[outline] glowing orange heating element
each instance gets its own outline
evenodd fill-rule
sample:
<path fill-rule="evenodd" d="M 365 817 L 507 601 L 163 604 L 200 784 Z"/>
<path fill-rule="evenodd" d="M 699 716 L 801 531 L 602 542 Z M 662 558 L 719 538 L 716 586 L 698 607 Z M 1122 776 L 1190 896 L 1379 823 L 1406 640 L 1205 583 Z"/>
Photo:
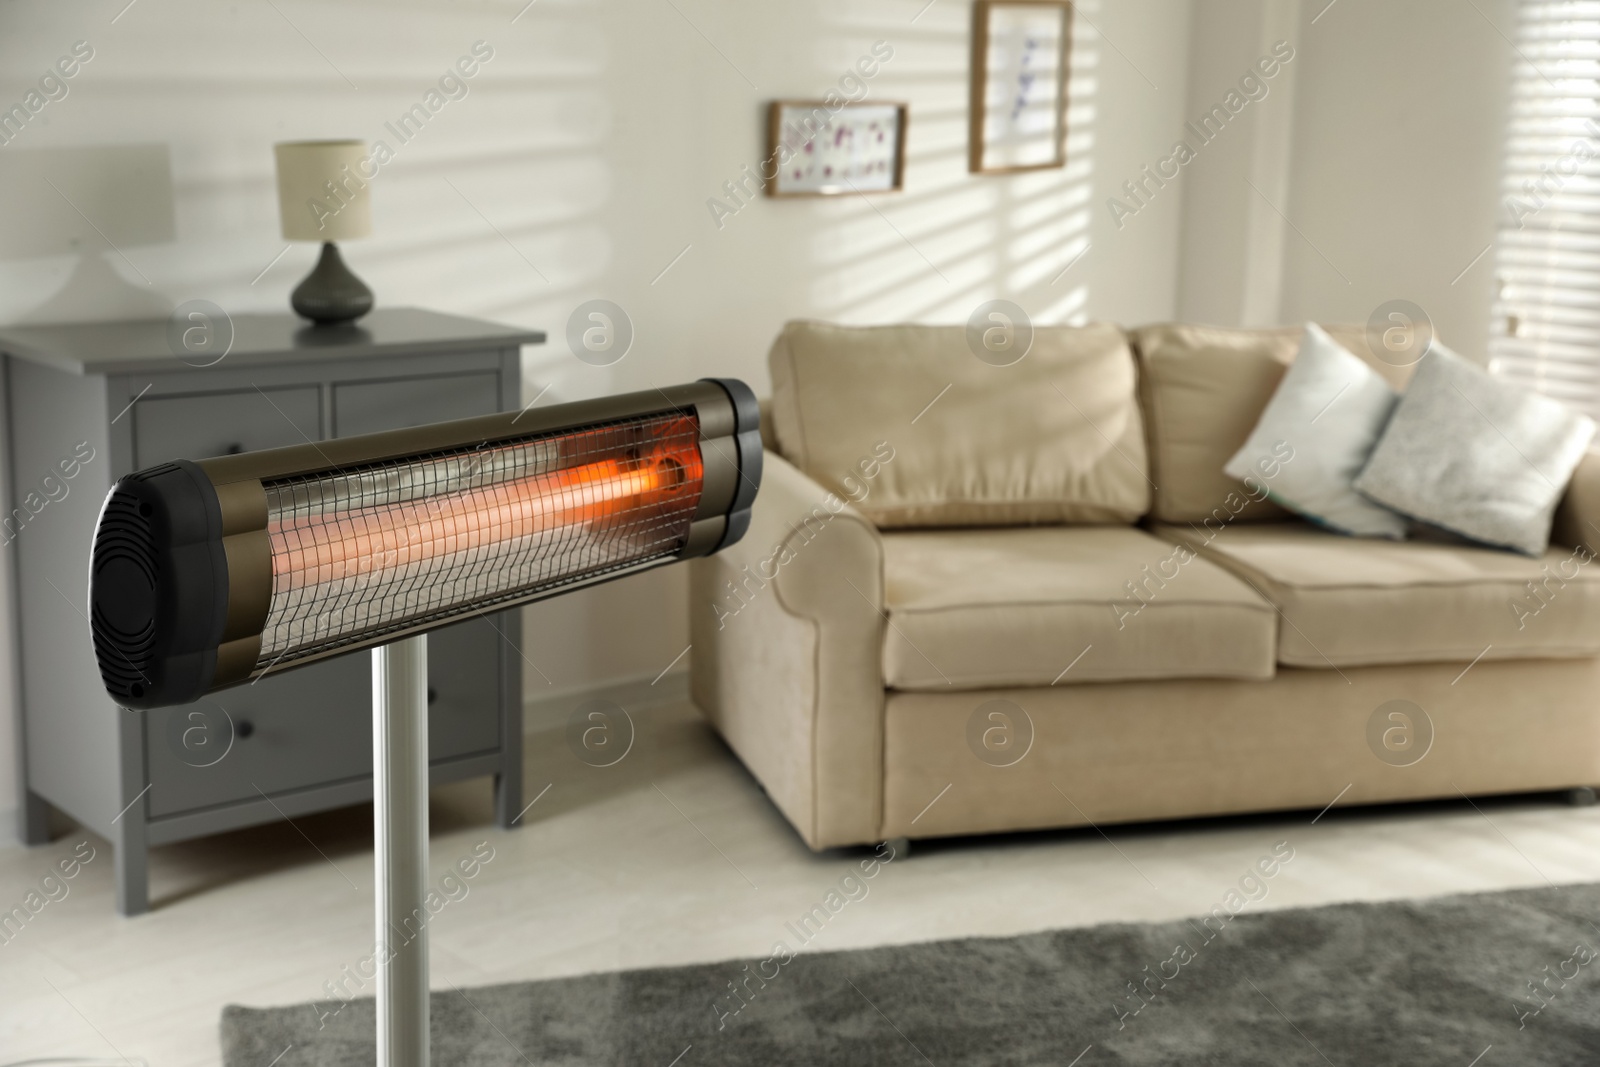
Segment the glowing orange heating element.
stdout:
<path fill-rule="evenodd" d="M 270 522 L 275 592 L 402 568 L 408 565 L 568 528 L 625 532 L 630 519 L 653 517 L 667 505 L 683 511 L 699 493 L 703 472 L 696 421 L 685 417 L 660 426 L 654 440 L 617 447 L 594 447 L 605 431 L 588 431 L 559 439 L 560 445 L 590 446 L 582 451 L 600 458 L 551 472 L 525 476 L 487 486 L 442 493 L 406 503 L 380 505 Z"/>

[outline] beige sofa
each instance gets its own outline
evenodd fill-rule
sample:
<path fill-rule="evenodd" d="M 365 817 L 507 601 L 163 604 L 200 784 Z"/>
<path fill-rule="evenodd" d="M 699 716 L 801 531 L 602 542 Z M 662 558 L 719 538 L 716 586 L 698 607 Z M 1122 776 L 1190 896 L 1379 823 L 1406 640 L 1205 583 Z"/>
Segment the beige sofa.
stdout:
<path fill-rule="evenodd" d="M 1025 359 L 1002 367 L 978 360 L 960 327 L 848 327 L 791 322 L 772 348 L 767 464 L 750 531 L 736 546 L 692 565 L 692 696 L 811 848 L 961 834 L 1578 787 L 1600 781 L 1600 566 L 1588 565 L 1600 540 L 1600 455 L 1586 458 L 1557 516 L 1555 543 L 1542 561 L 1439 540 L 1382 542 L 1334 536 L 1295 519 L 1221 470 L 1249 432 L 1297 347 L 1298 329 L 1248 331 L 1189 326 L 1038 328 Z M 1329 330 L 1401 388 L 1408 371 L 1372 360 L 1359 330 Z"/>

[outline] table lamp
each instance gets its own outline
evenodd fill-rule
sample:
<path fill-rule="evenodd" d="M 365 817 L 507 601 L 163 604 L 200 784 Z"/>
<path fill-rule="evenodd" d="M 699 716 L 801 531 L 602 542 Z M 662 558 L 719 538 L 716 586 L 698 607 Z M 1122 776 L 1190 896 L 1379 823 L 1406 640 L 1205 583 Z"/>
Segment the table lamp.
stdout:
<path fill-rule="evenodd" d="M 322 241 L 322 251 L 316 266 L 291 293 L 291 306 L 297 313 L 319 325 L 347 324 L 370 311 L 375 300 L 370 289 L 346 267 L 335 242 L 369 236 L 371 229 L 369 182 L 360 175 L 367 151 L 364 142 L 353 140 L 283 142 L 274 145 L 282 235 L 288 241 Z"/>

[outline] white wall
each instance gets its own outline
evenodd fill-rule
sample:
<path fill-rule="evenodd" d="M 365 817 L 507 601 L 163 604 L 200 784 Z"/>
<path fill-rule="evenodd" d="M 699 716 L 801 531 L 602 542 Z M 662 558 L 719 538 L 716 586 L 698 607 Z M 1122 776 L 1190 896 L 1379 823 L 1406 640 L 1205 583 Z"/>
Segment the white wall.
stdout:
<path fill-rule="evenodd" d="M 1381 304 L 1400 298 L 1424 308 L 1442 340 L 1471 358 L 1485 360 L 1493 286 L 1493 252 L 1473 262 L 1494 240 L 1515 23 L 1515 0 L 1405 0 L 1240 0 L 1195 21 L 1190 104 L 1198 110 L 1245 59 L 1252 24 L 1293 23 L 1296 58 L 1291 65 L 1292 98 L 1268 99 L 1260 112 L 1280 119 L 1292 103 L 1292 121 L 1282 128 L 1233 128 L 1197 161 L 1185 208 L 1179 307 L 1183 317 L 1232 324 L 1298 323 L 1307 320 L 1366 322 Z M 1247 176 L 1272 197 L 1271 209 L 1244 183 Z"/>
<path fill-rule="evenodd" d="M 966 0 L 831 0 L 783 5 L 725 0 L 501 0 L 472 3 L 148 2 L 75 5 L 26 0 L 0 5 L 0 101 L 8 104 L 76 40 L 89 40 L 96 55 L 13 144 L 0 148 L 0 189 L 6 188 L 8 154 L 26 149 L 158 143 L 169 147 L 175 213 L 172 238 L 111 251 L 75 223 L 79 250 L 1 247 L 0 323 L 155 314 L 185 299 L 208 298 L 229 311 L 276 309 L 312 261 L 313 248 L 297 246 L 257 279 L 279 251 L 271 143 L 336 136 L 388 140 L 398 155 L 374 185 L 374 237 L 345 247 L 347 258 L 387 305 L 412 304 L 547 329 L 552 343 L 524 355 L 530 391 L 552 386 L 544 403 L 714 374 L 741 376 L 766 389 L 765 350 L 784 319 L 963 321 L 979 302 L 1005 295 L 1041 321 L 1165 319 L 1174 313 L 1180 197 L 1169 197 L 1119 232 L 1102 207 L 1111 189 L 1164 149 L 1182 118 L 1187 80 L 1189 0 L 1085 0 L 1077 23 L 1069 165 L 1063 170 L 1008 177 L 972 177 L 964 170 L 970 5 Z M 912 105 L 905 194 L 753 203 L 717 228 L 705 201 L 762 154 L 763 103 L 778 97 L 819 97 L 879 39 L 895 53 L 870 84 L 870 98 Z M 530 688 L 551 691 L 661 671 L 687 644 L 681 567 L 530 609 L 526 651 L 550 682 L 529 671 Z M 572 308 L 600 296 L 628 310 L 638 337 L 622 363 L 598 370 L 571 357 L 562 334 Z M 383 129 L 479 39 L 495 50 L 465 98 L 451 101 L 403 148 Z M 6 211 L 61 211 L 48 189 L 9 189 Z M 0 798 L 9 798 L 11 730 L 0 728 Z"/>
<path fill-rule="evenodd" d="M 1444 342 L 1470 358 L 1486 361 L 1493 287 L 1493 252 L 1472 263 L 1494 240 L 1514 38 L 1515 0 L 1405 0 L 1343 0 L 1306 30 L 1298 96 L 1290 214 L 1306 238 L 1291 237 L 1286 246 L 1283 312 L 1286 322 L 1316 317 L 1361 322 L 1380 304 L 1399 297 L 1424 308 Z M 1308 23 L 1321 5 L 1305 0 L 1302 22 Z M 1348 285 L 1322 257 L 1350 279 Z"/>
<path fill-rule="evenodd" d="M 1289 165 L 1302 40 L 1296 0 L 1238 0 L 1209 8 L 1193 25 L 1184 140 L 1197 154 L 1184 168 L 1181 259 L 1177 317 L 1187 321 L 1250 326 L 1278 324 L 1286 223 L 1281 211 L 1289 196 Z M 1219 130 L 1202 128 L 1219 106 L 1224 116 L 1238 110 Z"/>

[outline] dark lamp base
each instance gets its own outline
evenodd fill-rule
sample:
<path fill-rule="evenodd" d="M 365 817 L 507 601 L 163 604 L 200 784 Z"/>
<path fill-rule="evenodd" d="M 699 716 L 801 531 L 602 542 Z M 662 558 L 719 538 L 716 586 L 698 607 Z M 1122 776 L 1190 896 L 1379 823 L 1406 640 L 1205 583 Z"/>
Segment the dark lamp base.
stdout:
<path fill-rule="evenodd" d="M 371 310 L 374 303 L 373 293 L 345 264 L 334 242 L 324 242 L 318 264 L 291 293 L 291 306 L 295 312 L 319 325 L 332 325 L 352 322 Z"/>

